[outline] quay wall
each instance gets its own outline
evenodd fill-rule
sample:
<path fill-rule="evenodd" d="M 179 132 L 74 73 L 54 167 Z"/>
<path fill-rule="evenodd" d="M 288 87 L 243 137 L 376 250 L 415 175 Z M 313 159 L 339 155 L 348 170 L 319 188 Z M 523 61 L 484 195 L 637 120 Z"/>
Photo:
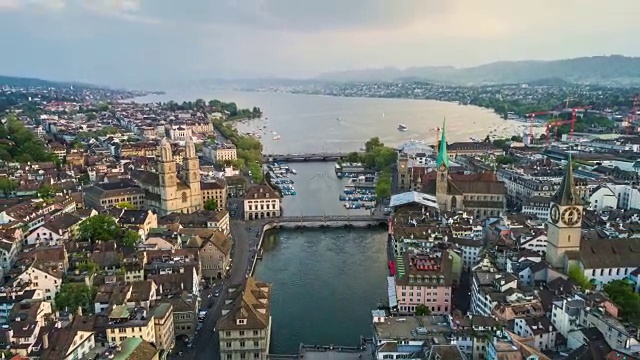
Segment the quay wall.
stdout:
<path fill-rule="evenodd" d="M 386 224 L 386 220 L 375 219 L 367 220 L 337 220 L 315 221 L 296 220 L 296 221 L 289 220 L 285 221 L 281 221 L 275 218 L 273 220 L 269 221 L 262 225 L 259 241 L 257 247 L 256 255 L 253 259 L 248 276 L 254 276 L 255 268 L 259 259 L 257 255 L 262 247 L 265 235 L 268 230 L 277 229 L 288 229 L 311 228 L 343 228 L 347 227 L 360 228 L 367 228 L 380 226 L 382 224 Z"/>

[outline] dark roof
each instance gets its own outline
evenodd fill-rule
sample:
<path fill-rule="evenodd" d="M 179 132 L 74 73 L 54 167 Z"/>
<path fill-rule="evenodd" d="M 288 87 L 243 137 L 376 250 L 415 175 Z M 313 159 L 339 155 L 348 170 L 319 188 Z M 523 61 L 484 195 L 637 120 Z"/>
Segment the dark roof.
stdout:
<path fill-rule="evenodd" d="M 256 185 L 248 189 L 244 198 L 245 200 L 258 199 L 279 199 L 280 197 L 278 193 L 268 185 L 264 184 Z"/>
<path fill-rule="evenodd" d="M 144 190 L 143 190 L 130 181 L 125 180 L 111 183 L 106 183 L 96 184 L 91 186 L 85 190 L 85 193 L 93 195 L 97 197 L 106 196 L 117 196 L 123 194 L 131 194 L 132 192 L 137 193 L 144 193 Z"/>
<path fill-rule="evenodd" d="M 586 269 L 600 269 L 624 267 L 629 267 L 634 268 L 638 266 L 638 258 L 640 258 L 640 238 L 618 238 L 616 239 L 607 239 L 591 240 L 583 239 L 580 244 L 579 257 Z"/>
<path fill-rule="evenodd" d="M 146 210 L 130 210 L 128 209 L 123 211 L 118 221 L 120 224 L 135 225 L 143 225 L 147 219 L 149 212 Z"/>
<path fill-rule="evenodd" d="M 74 215 L 67 213 L 61 215 L 44 224 L 44 227 L 56 233 L 60 234 L 64 231 L 70 229 L 74 225 L 82 221 L 82 219 Z"/>

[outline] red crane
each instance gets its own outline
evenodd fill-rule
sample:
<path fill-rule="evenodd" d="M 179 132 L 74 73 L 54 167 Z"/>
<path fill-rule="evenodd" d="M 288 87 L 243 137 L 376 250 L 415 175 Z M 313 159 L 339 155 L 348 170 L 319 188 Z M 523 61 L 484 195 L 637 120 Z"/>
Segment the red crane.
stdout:
<path fill-rule="evenodd" d="M 628 121 L 627 131 L 627 135 L 630 135 L 633 127 L 633 124 L 637 121 L 638 105 L 638 95 L 635 95 L 633 99 L 633 107 L 630 115 Z"/>
<path fill-rule="evenodd" d="M 585 110 L 591 108 L 591 106 L 581 106 L 579 107 L 575 107 L 571 109 L 572 111 L 571 125 L 570 136 L 570 141 L 573 141 L 573 138 L 575 123 L 576 122 L 577 110 Z M 557 127 L 556 129 L 556 134 L 557 132 Z"/>
<path fill-rule="evenodd" d="M 531 141 L 532 143 L 534 138 L 533 132 L 533 129 L 534 119 L 536 115 L 544 115 L 552 113 L 553 112 L 547 111 L 536 111 L 538 112 L 533 112 L 525 115 L 530 117 L 530 130 L 529 134 Z"/>
<path fill-rule="evenodd" d="M 545 131 L 547 146 L 549 143 L 549 132 L 551 127 L 555 127 L 555 137 L 557 140 L 558 136 L 558 128 L 563 125 L 571 124 L 575 121 L 573 120 L 564 120 L 558 119 L 556 120 L 548 123 Z"/>

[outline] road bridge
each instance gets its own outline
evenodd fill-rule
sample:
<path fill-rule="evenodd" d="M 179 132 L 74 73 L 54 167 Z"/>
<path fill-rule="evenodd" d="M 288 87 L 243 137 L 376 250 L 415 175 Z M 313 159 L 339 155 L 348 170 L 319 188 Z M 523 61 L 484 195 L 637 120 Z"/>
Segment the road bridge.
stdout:
<path fill-rule="evenodd" d="M 267 163 L 276 161 L 291 162 L 302 162 L 309 161 L 307 162 L 332 161 L 336 161 L 346 156 L 350 153 L 344 152 L 320 152 L 318 153 L 294 154 L 263 154 L 263 162 Z"/>

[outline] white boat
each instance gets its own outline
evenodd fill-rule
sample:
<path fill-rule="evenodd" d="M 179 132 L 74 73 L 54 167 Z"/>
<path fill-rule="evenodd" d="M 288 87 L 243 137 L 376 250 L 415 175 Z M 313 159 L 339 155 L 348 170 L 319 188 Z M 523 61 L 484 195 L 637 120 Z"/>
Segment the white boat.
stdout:
<path fill-rule="evenodd" d="M 273 136 L 273 140 L 280 140 L 281 136 L 280 138 L 280 135 L 277 135 L 277 134 Z"/>
<path fill-rule="evenodd" d="M 399 124 L 398 126 L 398 130 L 403 132 L 406 131 L 408 130 L 406 129 L 408 129 L 406 125 L 402 124 Z"/>
<path fill-rule="evenodd" d="M 290 169 L 290 172 L 295 175 L 297 174 L 297 171 L 294 169 Z"/>

